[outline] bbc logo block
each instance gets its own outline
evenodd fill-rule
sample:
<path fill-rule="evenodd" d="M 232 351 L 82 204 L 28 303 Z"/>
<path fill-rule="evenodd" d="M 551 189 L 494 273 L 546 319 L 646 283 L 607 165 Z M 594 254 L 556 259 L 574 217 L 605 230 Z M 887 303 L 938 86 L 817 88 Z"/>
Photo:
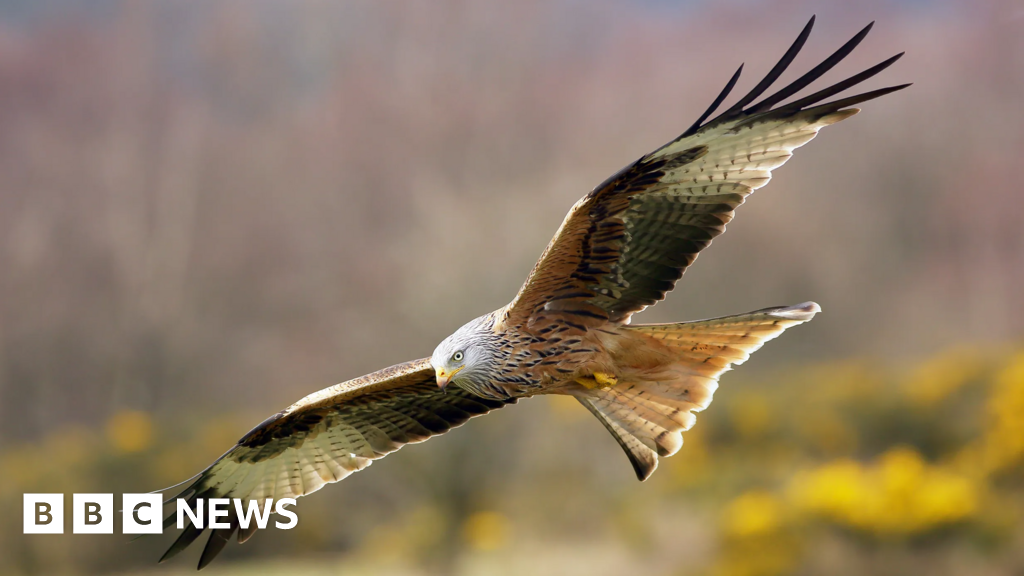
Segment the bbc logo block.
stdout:
<path fill-rule="evenodd" d="M 72 530 L 74 534 L 114 534 L 115 507 L 113 494 L 77 494 L 72 494 Z M 28 534 L 64 534 L 64 494 L 24 494 L 23 521 L 23 533 Z M 160 534 L 162 530 L 162 498 L 160 494 L 123 494 L 122 499 L 122 533 L 127 534 Z"/>
<path fill-rule="evenodd" d="M 163 502 L 161 493 L 155 494 L 123 494 L 122 505 L 122 533 L 127 534 L 162 534 L 162 519 L 161 514 Z"/>
<path fill-rule="evenodd" d="M 62 534 L 64 530 L 63 510 L 64 494 L 47 494 L 25 493 L 23 497 L 23 533 L 28 534 Z"/>
<path fill-rule="evenodd" d="M 275 521 L 274 526 L 280 529 L 292 529 L 297 525 L 298 517 L 289 507 L 295 506 L 296 500 L 289 498 L 254 501 L 240 499 L 216 498 L 208 500 L 201 499 L 191 502 L 185 499 L 176 498 L 176 524 L 180 530 L 188 524 L 200 529 L 205 525 L 213 529 L 230 528 L 227 518 L 234 512 L 240 527 L 247 530 L 252 522 L 259 529 L 266 529 L 272 512 L 288 520 L 288 522 Z M 71 513 L 73 534 L 113 534 L 117 510 L 114 504 L 114 495 L 107 493 L 76 494 L 72 495 Z M 161 534 L 163 529 L 162 513 L 164 504 L 161 493 L 147 494 L 123 494 L 121 502 L 121 530 L 123 534 Z M 32 493 L 24 495 L 23 518 L 23 533 L 28 534 L 64 534 L 64 494 L 52 494 Z"/>
<path fill-rule="evenodd" d="M 113 494 L 77 494 L 73 495 L 73 534 L 112 534 L 114 527 L 113 517 L 115 513 L 113 509 Z"/>

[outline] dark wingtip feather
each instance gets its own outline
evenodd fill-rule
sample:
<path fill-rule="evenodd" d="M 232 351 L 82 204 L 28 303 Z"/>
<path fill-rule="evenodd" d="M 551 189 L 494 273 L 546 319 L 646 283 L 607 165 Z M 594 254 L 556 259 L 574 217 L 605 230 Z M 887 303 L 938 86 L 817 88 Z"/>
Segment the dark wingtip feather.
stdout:
<path fill-rule="evenodd" d="M 744 111 L 749 114 L 768 111 L 776 104 L 795 94 L 819 78 L 848 56 L 863 40 L 873 27 L 874 22 L 872 21 L 821 63 L 793 82 Z"/>
<path fill-rule="evenodd" d="M 157 563 L 162 563 L 174 557 L 194 542 L 202 533 L 203 529 L 196 528 L 193 524 L 188 524 L 176 540 L 160 559 Z"/>
<path fill-rule="evenodd" d="M 815 20 L 813 15 L 801 31 L 797 38 L 782 57 L 763 79 L 748 93 L 724 113 L 721 117 L 728 117 L 740 114 L 746 106 L 757 98 L 775 82 L 793 61 L 804 45 L 812 30 Z"/>
<path fill-rule="evenodd" d="M 202 533 L 206 529 L 202 528 L 197 528 L 190 522 L 186 522 L 183 530 L 175 541 L 168 549 L 157 563 L 162 563 L 174 557 L 193 543 Z M 212 490 L 204 490 L 206 491 L 193 493 L 185 503 L 190 508 L 195 509 L 196 504 L 198 499 L 208 499 L 211 494 Z M 164 528 L 167 529 L 175 524 L 176 514 L 171 513 L 164 521 Z"/>
<path fill-rule="evenodd" d="M 701 125 L 721 104 L 732 90 L 739 78 L 745 64 L 741 64 L 722 90 L 712 103 L 690 128 L 685 131 L 682 137 L 688 136 L 694 133 L 700 129 Z"/>
<path fill-rule="evenodd" d="M 234 534 L 238 527 L 234 518 L 231 523 L 231 527 L 227 529 L 220 529 L 212 530 L 198 563 L 197 570 L 201 570 L 211 563 L 219 554 L 224 548 Z"/>
<path fill-rule="evenodd" d="M 778 108 L 777 111 L 784 112 L 793 112 L 814 104 L 841 92 L 866 80 L 876 75 L 890 66 L 900 59 L 906 53 L 902 52 L 864 71 L 835 84 L 810 95 Z"/>
<path fill-rule="evenodd" d="M 892 86 L 871 91 L 830 102 L 808 109 L 806 110 L 812 112 L 819 110 L 824 113 L 828 113 L 850 107 L 863 102 L 878 98 L 887 94 L 904 89 L 912 85 L 912 82 L 900 85 Z"/>
<path fill-rule="evenodd" d="M 874 21 L 868 24 L 842 46 L 822 62 L 793 82 L 748 108 L 744 108 L 762 94 L 788 67 L 807 39 L 816 18 L 812 16 L 792 45 L 764 79 L 749 93 L 727 110 L 708 122 L 705 126 L 701 125 L 726 96 L 738 77 L 738 72 L 708 110 L 680 138 L 692 135 L 708 125 L 741 117 L 769 113 L 782 115 L 795 113 L 813 106 L 825 113 L 838 109 L 831 103 L 815 106 L 826 99 L 866 80 L 886 69 L 903 56 L 902 52 L 862 72 L 793 102 L 771 109 L 775 105 L 798 92 L 819 78 L 841 61 L 859 45 L 873 27 Z M 911 84 L 873 91 L 838 101 L 848 106 L 905 88 Z"/>

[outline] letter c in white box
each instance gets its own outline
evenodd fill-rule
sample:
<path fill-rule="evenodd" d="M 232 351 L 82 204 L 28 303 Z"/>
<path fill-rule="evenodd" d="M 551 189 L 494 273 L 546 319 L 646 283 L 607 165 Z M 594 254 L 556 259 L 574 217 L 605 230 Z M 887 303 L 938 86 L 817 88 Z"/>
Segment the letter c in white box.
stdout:
<path fill-rule="evenodd" d="M 127 534 L 162 534 L 162 494 L 122 494 L 122 533 Z"/>

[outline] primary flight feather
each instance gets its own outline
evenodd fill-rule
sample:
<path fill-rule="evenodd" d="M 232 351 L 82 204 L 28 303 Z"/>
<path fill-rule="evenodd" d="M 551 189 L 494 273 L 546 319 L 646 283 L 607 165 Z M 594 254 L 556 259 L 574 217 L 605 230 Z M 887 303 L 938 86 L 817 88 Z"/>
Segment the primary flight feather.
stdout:
<path fill-rule="evenodd" d="M 824 103 L 829 98 L 877 74 L 897 60 L 901 54 L 838 83 L 788 103 L 781 104 L 820 77 L 850 53 L 871 29 L 869 25 L 823 62 L 779 91 L 761 98 L 795 58 L 811 31 L 813 17 L 779 62 L 760 83 L 727 110 L 708 121 L 738 81 L 742 65 L 704 114 L 683 135 L 634 162 L 601 184 L 574 205 L 514 299 L 507 306 L 471 321 L 440 343 L 431 357 L 407 362 L 313 393 L 258 425 L 176 496 L 190 499 L 231 498 L 260 502 L 307 495 L 406 445 L 441 434 L 471 418 L 539 394 L 572 395 L 601 421 L 624 449 L 639 479 L 647 479 L 657 467 L 658 458 L 678 451 L 698 412 L 710 404 L 719 376 L 787 328 L 810 320 L 821 309 L 813 302 L 709 320 L 659 325 L 630 325 L 631 315 L 664 298 L 697 256 L 725 227 L 749 194 L 768 183 L 772 172 L 823 128 L 858 113 L 854 105 L 905 88 L 907 84 L 875 90 Z M 255 532 L 255 523 L 242 529 L 232 511 L 229 529 L 212 529 L 198 566 L 205 567 L 223 548 L 236 530 L 241 543 Z M 160 561 L 166 560 L 190 545 L 204 531 L 188 525 Z"/>

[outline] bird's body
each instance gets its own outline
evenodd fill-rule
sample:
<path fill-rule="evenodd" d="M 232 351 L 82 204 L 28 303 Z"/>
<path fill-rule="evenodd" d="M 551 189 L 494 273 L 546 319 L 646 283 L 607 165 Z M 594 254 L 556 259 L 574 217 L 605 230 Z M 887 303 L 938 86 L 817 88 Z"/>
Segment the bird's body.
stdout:
<path fill-rule="evenodd" d="M 487 348 L 492 359 L 480 379 L 466 376 L 453 381 L 456 385 L 476 395 L 493 399 L 503 399 L 532 396 L 538 394 L 570 394 L 596 381 L 595 374 L 608 381 L 624 378 L 639 378 L 672 362 L 673 356 L 667 348 L 652 338 L 627 327 L 614 324 L 590 327 L 572 322 L 554 322 L 531 326 L 511 324 L 504 319 L 506 309 L 500 309 L 473 320 L 453 335 L 453 340 L 468 343 L 458 345 L 464 347 L 473 345 Z"/>
<path fill-rule="evenodd" d="M 781 105 L 838 63 L 865 37 L 870 25 L 814 69 L 770 96 L 761 97 L 792 61 L 810 33 L 810 22 L 780 61 L 758 85 L 725 112 L 705 123 L 736 83 L 739 70 L 705 113 L 680 137 L 637 160 L 605 181 L 574 205 L 514 299 L 507 306 L 470 321 L 438 345 L 431 357 L 400 364 L 314 393 L 264 421 L 191 482 L 179 496 L 195 500 L 216 497 L 261 502 L 306 495 L 339 480 L 408 443 L 419 442 L 524 397 L 555 394 L 572 396 L 595 415 L 623 448 L 641 481 L 651 476 L 660 458 L 674 454 L 683 445 L 682 433 L 695 424 L 695 413 L 709 406 L 720 376 L 787 328 L 810 320 L 821 309 L 813 302 L 708 320 L 656 325 L 630 325 L 632 315 L 664 298 L 699 254 L 731 221 L 737 207 L 801 146 L 813 139 L 820 129 L 856 114 L 854 105 L 906 87 L 883 88 L 828 102 L 822 101 L 882 71 L 900 55 L 808 96 Z M 256 531 L 232 514 L 229 529 L 214 529 L 200 559 L 200 569 L 213 559 L 236 531 L 242 543 Z M 204 531 L 188 525 L 161 560 L 179 553 Z"/>
<path fill-rule="evenodd" d="M 473 320 L 453 335 L 453 341 L 472 341 L 458 346 L 464 347 L 473 345 L 487 348 L 492 359 L 481 378 L 463 377 L 454 381 L 456 385 L 476 395 L 497 400 L 545 394 L 571 394 L 624 381 L 644 381 L 670 367 L 676 361 L 676 354 L 658 340 L 638 330 L 612 323 L 594 326 L 572 322 L 551 322 L 528 327 L 524 325 L 511 325 L 503 319 L 506 309 L 500 309 Z"/>

